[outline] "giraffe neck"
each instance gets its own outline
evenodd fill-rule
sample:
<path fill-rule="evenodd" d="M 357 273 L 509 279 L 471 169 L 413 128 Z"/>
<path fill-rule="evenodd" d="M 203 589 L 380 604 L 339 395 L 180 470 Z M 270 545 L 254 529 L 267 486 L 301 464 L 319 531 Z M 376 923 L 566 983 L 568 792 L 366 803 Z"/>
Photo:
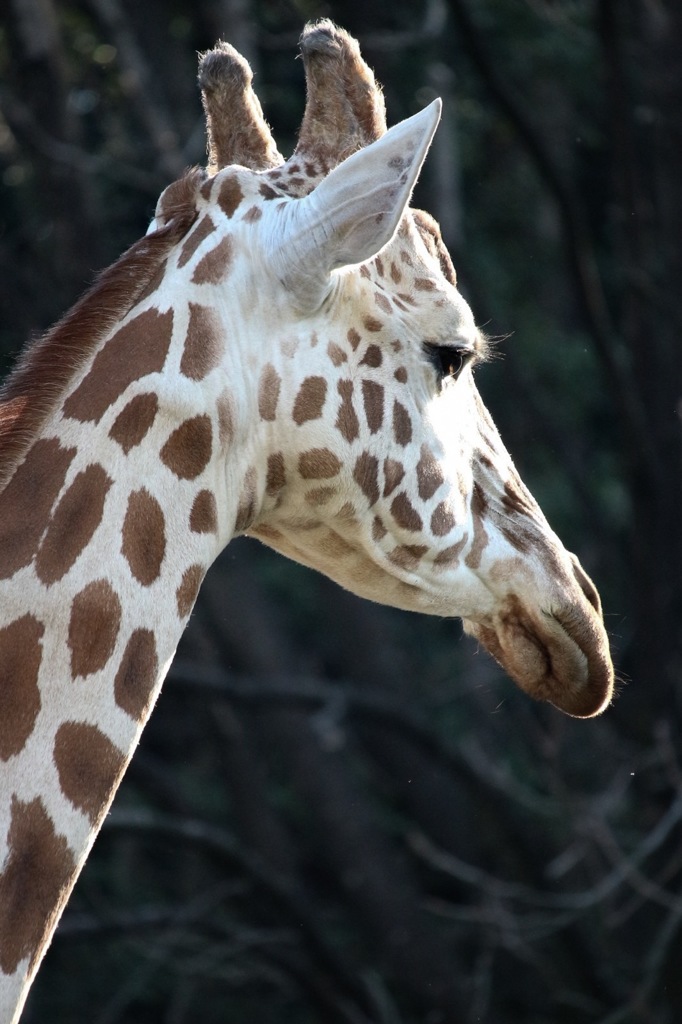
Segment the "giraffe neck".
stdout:
<path fill-rule="evenodd" d="M 221 389 L 224 372 L 199 382 L 176 371 L 188 349 L 186 317 L 145 307 L 134 310 L 102 345 L 44 422 L 0 494 L 0 739 L 0 1020 L 13 1021 L 152 709 L 208 565 L 255 508 L 253 484 L 238 451 L 233 398 Z M 125 354 L 144 345 L 144 365 L 134 370 Z"/>

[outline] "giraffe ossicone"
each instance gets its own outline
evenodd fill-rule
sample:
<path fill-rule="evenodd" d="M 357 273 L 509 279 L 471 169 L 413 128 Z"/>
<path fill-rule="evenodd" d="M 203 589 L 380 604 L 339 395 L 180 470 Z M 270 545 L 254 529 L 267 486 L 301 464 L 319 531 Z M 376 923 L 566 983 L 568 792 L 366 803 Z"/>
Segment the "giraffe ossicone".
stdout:
<path fill-rule="evenodd" d="M 353 39 L 327 21 L 306 28 L 302 41 L 308 96 L 298 147 L 286 163 L 279 155 L 254 94 L 247 62 L 225 43 L 203 57 L 199 70 L 209 134 L 210 173 L 194 171 L 162 193 L 149 233 L 115 264 L 51 332 L 27 351 L 0 398 L 0 1020 L 17 1021 L 33 976 L 152 708 L 206 570 L 232 536 L 247 533 L 371 600 L 441 616 L 458 616 L 526 692 L 578 717 L 596 715 L 611 701 L 613 675 L 597 592 L 575 558 L 564 549 L 517 473 L 475 388 L 471 370 L 486 352 L 434 220 L 409 208 L 410 195 L 438 121 L 439 102 L 386 132 L 382 96 Z"/>

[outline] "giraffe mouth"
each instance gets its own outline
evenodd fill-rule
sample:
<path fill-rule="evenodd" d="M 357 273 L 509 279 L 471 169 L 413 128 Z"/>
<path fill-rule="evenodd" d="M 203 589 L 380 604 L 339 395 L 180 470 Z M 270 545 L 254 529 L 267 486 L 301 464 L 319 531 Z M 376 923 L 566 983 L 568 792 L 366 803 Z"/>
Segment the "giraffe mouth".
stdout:
<path fill-rule="evenodd" d="M 600 611 L 592 602 L 582 601 L 551 611 L 529 611 L 516 596 L 510 596 L 492 620 L 484 622 L 464 621 L 465 631 L 478 639 L 521 689 L 535 699 L 549 702 L 568 715 L 580 718 L 592 717 L 602 712 L 610 703 L 613 693 L 613 672 L 607 636 L 602 623 Z"/>

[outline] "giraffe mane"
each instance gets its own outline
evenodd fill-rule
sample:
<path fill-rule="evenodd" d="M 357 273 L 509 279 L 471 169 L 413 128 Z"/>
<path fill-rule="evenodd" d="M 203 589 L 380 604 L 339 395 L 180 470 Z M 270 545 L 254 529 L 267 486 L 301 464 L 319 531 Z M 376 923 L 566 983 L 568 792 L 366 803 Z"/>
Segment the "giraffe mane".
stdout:
<path fill-rule="evenodd" d="M 172 248 L 182 239 L 198 216 L 195 197 L 204 175 L 203 171 L 194 168 L 172 186 L 172 203 L 164 204 L 164 223 L 161 228 L 137 241 L 114 263 L 100 273 L 93 284 L 64 316 L 49 330 L 24 350 L 15 368 L 0 390 L 0 487 L 4 486 L 29 446 L 32 439 L 53 410 L 76 375 L 101 340 L 135 305 L 152 286 Z"/>

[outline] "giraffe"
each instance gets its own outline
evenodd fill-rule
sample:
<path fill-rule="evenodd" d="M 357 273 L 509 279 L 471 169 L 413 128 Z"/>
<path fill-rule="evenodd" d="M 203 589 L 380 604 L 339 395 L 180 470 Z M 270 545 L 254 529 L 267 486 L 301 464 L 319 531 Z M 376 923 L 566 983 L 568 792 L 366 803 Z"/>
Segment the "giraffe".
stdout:
<path fill-rule="evenodd" d="M 439 616 L 457 616 L 525 692 L 579 718 L 599 714 L 612 700 L 613 674 L 597 591 L 575 557 L 564 549 L 518 474 L 475 387 L 472 369 L 486 357 L 486 343 L 456 285 L 455 271 L 434 219 L 408 204 L 441 113 L 439 100 L 387 131 L 383 97 L 353 38 L 327 20 L 306 26 L 301 41 L 308 93 L 298 144 L 286 162 L 269 134 L 246 61 L 225 42 L 201 57 L 199 75 L 209 143 L 208 168 L 192 170 L 162 193 L 148 233 L 104 273 L 57 326 L 28 348 L 0 397 L 0 1021 L 18 1021 L 28 989 L 155 701 L 209 565 L 234 535 L 248 534 L 370 600 Z"/>

